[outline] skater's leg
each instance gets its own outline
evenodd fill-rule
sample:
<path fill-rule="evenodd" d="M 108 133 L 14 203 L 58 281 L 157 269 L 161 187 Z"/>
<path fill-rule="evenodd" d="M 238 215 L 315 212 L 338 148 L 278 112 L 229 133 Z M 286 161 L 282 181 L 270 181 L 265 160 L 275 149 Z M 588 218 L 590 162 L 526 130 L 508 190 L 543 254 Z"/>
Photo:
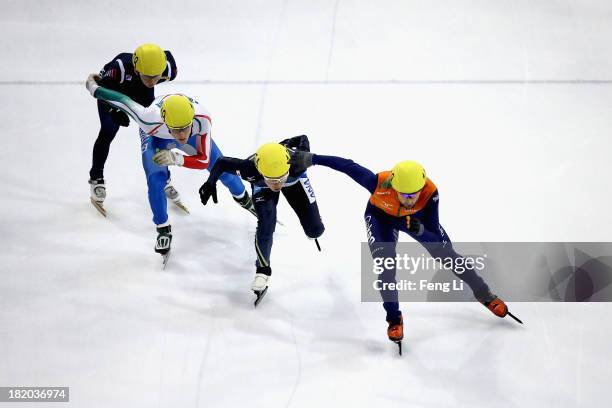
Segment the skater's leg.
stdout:
<path fill-rule="evenodd" d="M 98 111 L 101 127 L 98 135 L 93 147 L 92 162 L 92 166 L 90 170 L 90 179 L 93 180 L 104 178 L 103 172 L 105 163 L 108 156 L 111 143 L 119 129 L 120 125 L 115 122 L 109 112 L 109 107 L 98 100 Z"/>
<path fill-rule="evenodd" d="M 166 166 L 160 166 L 154 163 L 152 158 L 157 149 L 164 149 L 169 141 L 157 138 L 147 135 L 140 129 L 141 141 L 142 162 L 147 180 L 148 192 L 148 197 L 153 216 L 153 222 L 158 226 L 167 225 L 168 221 L 167 206 L 167 201 L 164 189 L 169 176 L 168 170 Z"/>
<path fill-rule="evenodd" d="M 411 233 L 406 229 L 403 230 L 424 246 L 432 257 L 445 259 L 449 258 L 453 259 L 454 269 L 452 273 L 466 283 L 471 289 L 476 299 L 482 301 L 493 300 L 487 298 L 491 296 L 489 288 L 485 281 L 480 277 L 469 263 L 466 263 L 464 258 L 454 250 L 451 239 L 439 223 L 436 228 L 429 227 L 429 231 L 435 231 L 438 236 L 438 242 L 428 242 L 424 241 L 418 236 Z M 456 265 L 461 265 L 459 270 Z"/>
<path fill-rule="evenodd" d="M 369 205 L 367 206 L 364 216 L 370 251 L 375 262 L 380 262 L 385 270 L 379 275 L 383 285 L 391 283 L 395 283 L 395 276 L 396 272 L 394 263 L 389 267 L 382 261 L 376 259 L 395 258 L 396 252 L 395 250 L 398 237 L 398 232 L 388 220 L 388 217 L 379 210 Z M 381 290 L 381 296 L 383 300 L 383 306 L 387 314 L 386 319 L 389 322 L 399 322 L 401 314 L 398 301 L 398 295 L 396 290 Z"/>
<path fill-rule="evenodd" d="M 316 239 L 322 235 L 325 229 L 319 211 L 314 192 L 306 173 L 300 175 L 299 182 L 281 190 L 286 199 L 297 215 L 304 231 L 307 236 L 312 239 Z"/>
<path fill-rule="evenodd" d="M 274 192 L 267 188 L 263 188 L 253 187 L 253 197 L 254 205 L 258 220 L 255 238 L 255 246 L 257 257 L 256 265 L 257 267 L 257 273 L 263 273 L 267 275 L 271 275 L 270 261 L 270 257 L 276 223 L 277 205 L 279 197 L 279 192 Z"/>

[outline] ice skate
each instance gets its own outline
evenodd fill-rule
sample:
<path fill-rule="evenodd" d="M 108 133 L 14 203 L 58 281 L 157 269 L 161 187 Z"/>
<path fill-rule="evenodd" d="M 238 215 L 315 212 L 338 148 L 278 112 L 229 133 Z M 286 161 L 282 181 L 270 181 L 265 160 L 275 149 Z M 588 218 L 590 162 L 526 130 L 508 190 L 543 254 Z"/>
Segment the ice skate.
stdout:
<path fill-rule="evenodd" d="M 320 244 L 318 240 L 318 238 L 312 238 L 308 237 L 309 240 L 314 241 L 315 244 L 319 252 L 321 252 L 321 248 Z"/>
<path fill-rule="evenodd" d="M 257 297 L 254 303 L 255 308 L 259 304 L 267 292 L 270 276 L 262 273 L 256 273 L 255 277 L 252 283 L 251 287 L 253 291 Z"/>
<path fill-rule="evenodd" d="M 388 322 L 388 326 L 387 333 L 389 339 L 398 345 L 399 349 L 399 354 L 402 355 L 402 350 L 403 328 L 403 317 L 400 312 L 399 318 Z"/>
<path fill-rule="evenodd" d="M 247 191 L 246 190 L 241 198 L 239 198 L 233 197 L 234 201 L 235 201 L 243 208 L 248 211 L 257 218 L 257 215 L 251 198 Z"/>
<path fill-rule="evenodd" d="M 520 324 L 524 324 L 521 320 L 509 312 L 508 308 L 504 301 L 495 295 L 489 292 L 485 297 L 478 300 L 494 314 L 499 317 L 503 318 L 508 315 Z"/>
<path fill-rule="evenodd" d="M 190 213 L 188 209 L 182 202 L 180 198 L 180 194 L 174 187 L 171 183 L 171 181 L 169 178 L 164 188 L 167 199 L 171 200 L 175 205 L 183 211 L 188 214 Z"/>
<path fill-rule="evenodd" d="M 89 179 L 90 191 L 90 200 L 92 204 L 105 218 L 107 215 L 106 211 L 103 205 L 106 196 L 106 192 L 105 183 L 103 177 L 98 179 Z"/>
<path fill-rule="evenodd" d="M 172 236 L 171 229 L 171 225 L 161 227 L 157 227 L 158 236 L 156 240 L 155 251 L 161 255 L 163 259 L 162 264 L 162 269 L 165 269 L 168 259 L 170 255 Z"/>

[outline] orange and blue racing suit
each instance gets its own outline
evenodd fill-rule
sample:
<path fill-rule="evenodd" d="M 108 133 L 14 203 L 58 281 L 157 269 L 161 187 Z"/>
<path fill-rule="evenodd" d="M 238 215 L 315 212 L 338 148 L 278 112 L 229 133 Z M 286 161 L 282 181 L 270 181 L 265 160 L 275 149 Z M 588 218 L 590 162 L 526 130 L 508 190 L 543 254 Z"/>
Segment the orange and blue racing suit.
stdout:
<path fill-rule="evenodd" d="M 344 173 L 369 191 L 371 195 L 364 214 L 369 246 L 373 258 L 395 258 L 399 231 L 405 232 L 422 245 L 434 257 L 458 259 L 463 257 L 454 250 L 450 239 L 440 223 L 438 214 L 439 194 L 435 184 L 428 178 L 413 208 L 403 207 L 391 185 L 391 171 L 386 171 L 376 174 L 351 160 L 339 157 L 314 154 L 312 158 L 312 164 L 325 166 Z M 477 300 L 487 299 L 490 294 L 488 286 L 473 268 L 467 268 L 459 274 L 453 270 L 454 274 L 465 282 L 472 290 Z M 383 290 L 381 294 L 388 322 L 397 322 L 401 313 L 399 309 L 397 290 Z M 385 283 L 395 283 L 396 266 L 388 266 L 383 263 L 385 269 L 379 277 Z M 424 227 L 415 232 L 409 229 L 411 217 L 419 220 Z M 457 265 L 466 263 L 452 262 Z"/>

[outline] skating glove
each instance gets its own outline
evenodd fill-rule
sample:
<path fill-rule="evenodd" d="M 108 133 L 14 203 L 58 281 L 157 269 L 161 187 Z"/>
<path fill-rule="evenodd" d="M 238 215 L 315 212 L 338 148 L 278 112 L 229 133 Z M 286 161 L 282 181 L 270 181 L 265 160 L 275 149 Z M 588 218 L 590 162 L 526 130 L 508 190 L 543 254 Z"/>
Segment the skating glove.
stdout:
<path fill-rule="evenodd" d="M 88 77 L 85 84 L 87 89 L 93 97 L 95 92 L 99 87 L 98 83 L 101 79 L 100 75 L 93 73 L 88 76 Z"/>
<path fill-rule="evenodd" d="M 164 166 L 170 166 L 172 165 L 183 166 L 184 162 L 184 156 L 181 154 L 175 151 L 165 149 L 159 151 L 154 155 L 152 159 L 157 165 Z"/>
<path fill-rule="evenodd" d="M 424 226 L 421 221 L 416 218 L 411 217 L 407 215 L 407 223 L 408 231 L 412 234 L 419 236 L 423 234 L 424 230 Z"/>
<path fill-rule="evenodd" d="M 301 151 L 294 151 L 291 156 L 288 162 L 290 165 L 294 165 L 306 169 L 312 166 L 312 160 L 313 154 L 309 152 Z"/>
<path fill-rule="evenodd" d="M 210 183 L 207 181 L 200 187 L 199 192 L 202 204 L 206 205 L 210 197 L 212 197 L 214 203 L 218 203 L 217 198 L 217 196 L 216 183 Z"/>

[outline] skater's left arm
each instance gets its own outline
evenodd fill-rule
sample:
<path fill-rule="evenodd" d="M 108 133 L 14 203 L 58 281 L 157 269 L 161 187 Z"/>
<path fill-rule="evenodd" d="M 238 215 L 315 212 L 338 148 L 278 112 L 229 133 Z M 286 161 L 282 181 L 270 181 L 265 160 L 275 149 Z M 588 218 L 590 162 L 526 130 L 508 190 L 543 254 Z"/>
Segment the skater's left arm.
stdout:
<path fill-rule="evenodd" d="M 212 143 L 211 130 L 212 128 L 210 116 L 207 114 L 204 113 L 200 114 L 196 114 L 195 120 L 200 129 L 196 129 L 198 132 L 195 137 L 195 147 L 197 151 L 197 155 L 185 156 L 183 166 L 187 168 L 200 170 L 209 168 L 210 162 L 210 156 Z"/>

